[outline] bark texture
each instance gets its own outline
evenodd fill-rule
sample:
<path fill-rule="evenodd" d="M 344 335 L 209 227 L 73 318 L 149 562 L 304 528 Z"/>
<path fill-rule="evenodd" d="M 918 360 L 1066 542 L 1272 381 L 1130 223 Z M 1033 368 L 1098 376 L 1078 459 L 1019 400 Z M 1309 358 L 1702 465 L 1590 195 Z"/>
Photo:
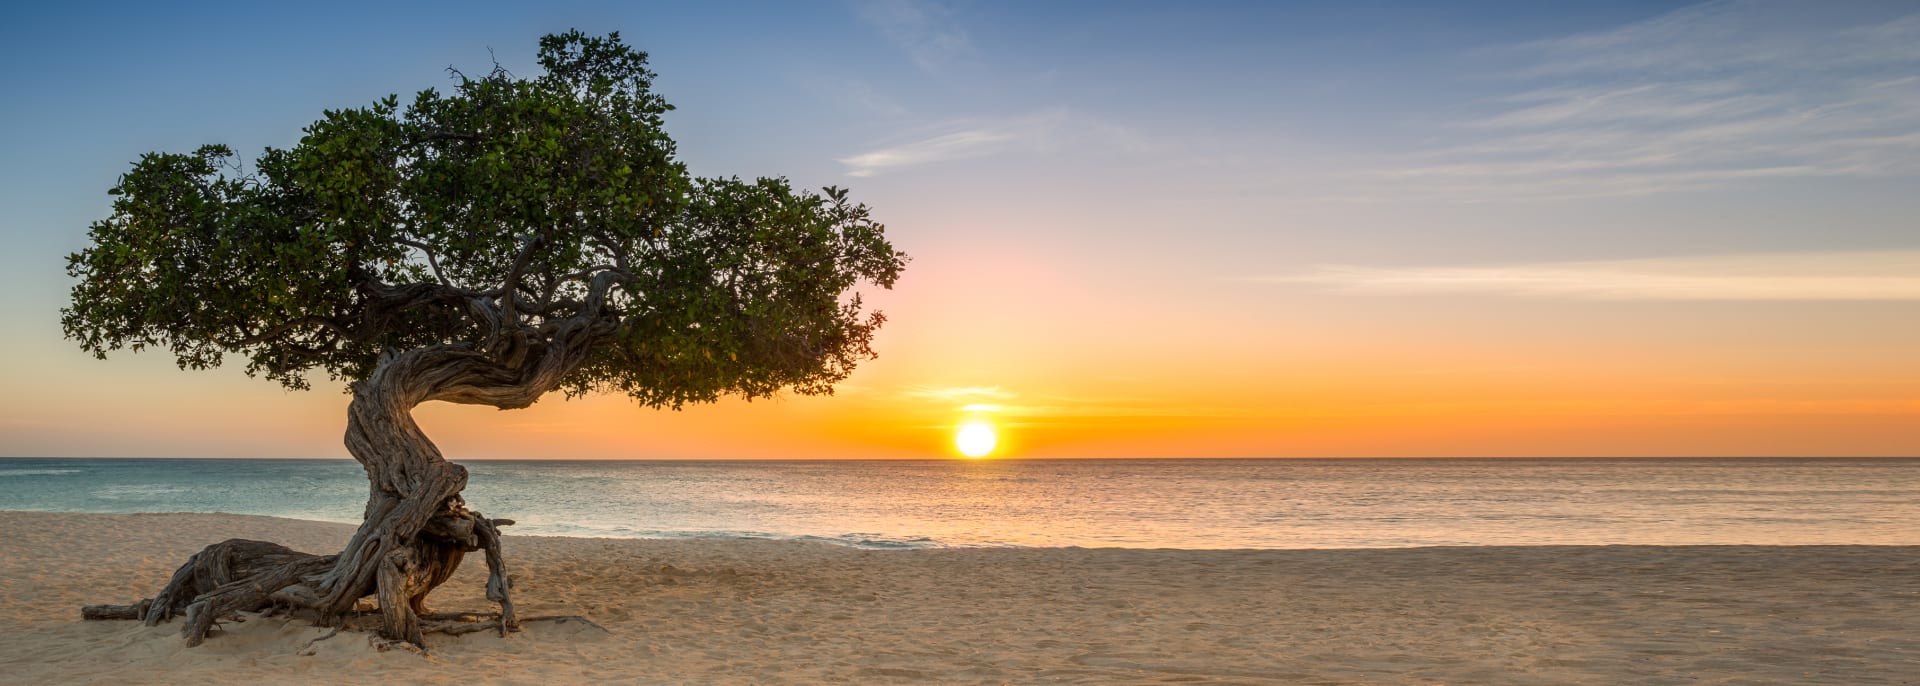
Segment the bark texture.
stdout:
<path fill-rule="evenodd" d="M 182 633 L 190 646 L 201 643 L 219 619 L 272 607 L 311 611 L 321 623 L 340 627 L 365 597 L 374 597 L 381 620 L 378 634 L 385 639 L 424 649 L 423 633 L 432 630 L 460 633 L 494 627 L 503 634 L 518 630 L 499 527 L 513 522 L 488 518 L 468 508 L 460 495 L 469 477 L 464 467 L 448 462 L 412 419 L 412 407 L 433 400 L 515 409 L 530 405 L 582 362 L 593 336 L 605 333 L 597 321 L 575 320 L 558 325 L 548 338 L 498 341 L 487 354 L 465 345 L 433 346 L 386 356 L 372 375 L 354 385 L 344 445 L 366 471 L 370 486 L 363 522 L 341 552 L 330 555 L 304 554 L 273 543 L 235 539 L 214 544 L 189 558 L 155 597 L 130 605 L 90 605 L 81 610 L 85 619 L 143 619 L 148 625 L 183 617 Z M 425 625 L 427 595 L 453 575 L 467 552 L 484 552 L 489 572 L 486 594 L 500 609 L 485 622 L 434 619 Z"/>

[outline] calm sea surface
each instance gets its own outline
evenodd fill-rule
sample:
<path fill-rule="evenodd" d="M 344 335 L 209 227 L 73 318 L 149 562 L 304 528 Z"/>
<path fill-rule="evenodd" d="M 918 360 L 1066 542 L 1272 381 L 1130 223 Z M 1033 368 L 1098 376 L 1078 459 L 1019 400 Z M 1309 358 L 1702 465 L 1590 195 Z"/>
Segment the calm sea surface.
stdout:
<path fill-rule="evenodd" d="M 1581 544 L 1920 544 L 1920 460 L 1775 459 L 1755 460 L 1489 460 L 1255 460 L 813 461 L 469 461 L 468 503 L 491 516 L 517 519 L 511 533 L 615 537 L 786 538 L 823 540 L 864 547 L 1027 546 L 1214 548 L 1294 548 Z M 359 466 L 350 460 L 0 459 L 0 510 L 103 512 L 230 512 L 357 523 L 368 485 Z"/>

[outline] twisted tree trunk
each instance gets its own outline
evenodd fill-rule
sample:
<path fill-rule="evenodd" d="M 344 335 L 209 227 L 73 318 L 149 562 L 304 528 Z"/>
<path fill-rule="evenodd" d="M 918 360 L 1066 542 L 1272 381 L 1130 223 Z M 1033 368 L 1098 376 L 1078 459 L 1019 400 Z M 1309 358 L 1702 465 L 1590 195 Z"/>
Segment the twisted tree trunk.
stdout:
<path fill-rule="evenodd" d="M 431 399 L 515 409 L 532 404 L 584 359 L 591 337 L 605 328 L 581 324 L 562 328 L 548 342 L 518 342 L 512 355 L 483 354 L 463 345 L 432 346 L 385 357 L 371 377 L 354 385 L 344 445 L 365 470 L 370 484 L 363 522 L 340 553 L 322 556 L 296 552 L 276 544 L 236 539 L 214 544 L 189 559 L 155 597 L 132 605 L 83 607 L 87 619 L 144 619 L 149 626 L 179 615 L 186 619 L 182 631 L 190 646 L 200 644 L 217 619 L 276 605 L 314 610 L 322 623 L 339 625 L 367 595 L 378 599 L 382 638 L 424 647 L 423 632 L 423 620 L 427 594 L 450 578 L 468 552 L 485 551 L 489 572 L 486 595 L 501 608 L 496 620 L 499 632 L 518 631 L 498 527 L 513 522 L 488 518 L 467 508 L 460 494 L 467 482 L 467 470 L 446 460 L 411 417 L 412 408 Z"/>
<path fill-rule="evenodd" d="M 299 553 L 275 544 L 236 539 L 214 544 L 189 559 L 156 597 L 131 605 L 88 606 L 81 611 L 86 619 L 144 619 L 149 626 L 182 614 L 186 619 L 182 631 L 190 646 L 200 644 L 217 619 L 276 605 L 314 610 L 323 624 L 341 625 L 364 597 L 375 596 L 379 606 L 382 638 L 423 648 L 425 630 L 471 631 L 473 614 L 455 613 L 465 621 L 455 626 L 423 626 L 426 595 L 450 578 L 468 552 L 485 551 L 489 574 L 485 595 L 501 609 L 494 622 L 501 634 L 518 630 L 498 529 L 512 520 L 489 519 L 467 507 L 460 495 L 468 480 L 465 468 L 447 461 L 412 419 L 411 408 L 431 400 L 514 409 L 528 407 L 583 364 L 595 344 L 615 332 L 619 320 L 604 315 L 601 307 L 615 275 L 596 274 L 582 310 L 571 318 L 547 321 L 537 328 L 518 322 L 490 301 L 470 300 L 470 313 L 488 323 L 492 333 L 483 344 L 441 344 L 383 356 L 371 376 L 353 385 L 344 445 L 366 471 L 370 488 L 362 524 L 340 553 L 324 556 Z M 579 617 L 545 617 L 563 622 Z"/>

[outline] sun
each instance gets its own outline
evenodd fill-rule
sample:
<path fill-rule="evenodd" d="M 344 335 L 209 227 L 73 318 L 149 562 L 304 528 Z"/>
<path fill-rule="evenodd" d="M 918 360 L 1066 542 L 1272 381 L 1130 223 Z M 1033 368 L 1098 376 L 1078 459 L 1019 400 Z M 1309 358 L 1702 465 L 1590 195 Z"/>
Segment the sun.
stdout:
<path fill-rule="evenodd" d="M 960 453 L 969 458 L 981 458 L 991 453 L 996 446 L 997 438 L 995 430 L 990 423 L 980 420 L 969 420 L 960 425 L 955 435 L 955 445 Z"/>

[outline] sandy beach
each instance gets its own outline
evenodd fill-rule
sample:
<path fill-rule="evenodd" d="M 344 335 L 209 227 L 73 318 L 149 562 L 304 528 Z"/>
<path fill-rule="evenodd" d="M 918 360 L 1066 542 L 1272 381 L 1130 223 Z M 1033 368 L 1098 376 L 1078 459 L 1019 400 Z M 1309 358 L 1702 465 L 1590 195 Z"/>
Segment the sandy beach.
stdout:
<path fill-rule="evenodd" d="M 430 655 L 376 651 L 364 635 L 344 633 L 316 643 L 327 631 L 277 616 L 228 622 L 201 648 L 186 649 L 173 625 L 80 621 L 81 604 L 131 601 L 152 594 L 182 560 L 205 544 L 232 537 L 267 539 L 317 553 L 336 549 L 351 531 L 345 525 L 250 516 L 185 514 L 119 515 L 0 512 L 0 683 L 282 683 L 315 679 L 434 683 L 1054 683 L 1920 683 L 1920 548 L 1859 546 L 1533 547 L 1240 551 L 1021 549 L 859 550 L 817 543 L 509 537 L 507 550 L 522 614 L 584 614 L 603 626 L 536 624 L 505 639 L 493 635 L 429 636 Z M 484 610 L 483 565 L 474 560 L 432 597 L 437 610 Z"/>

